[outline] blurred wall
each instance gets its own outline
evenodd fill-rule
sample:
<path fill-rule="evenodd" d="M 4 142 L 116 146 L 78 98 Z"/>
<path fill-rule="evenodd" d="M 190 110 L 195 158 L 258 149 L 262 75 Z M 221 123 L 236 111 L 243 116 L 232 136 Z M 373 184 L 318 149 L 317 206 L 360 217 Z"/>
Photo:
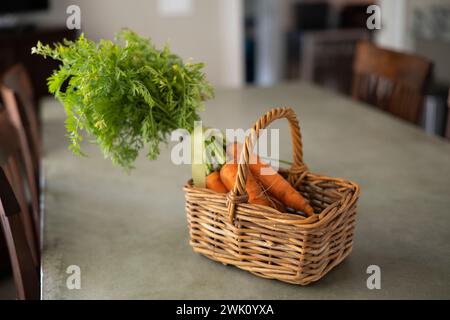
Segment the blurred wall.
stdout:
<path fill-rule="evenodd" d="M 414 19 L 414 14 L 416 10 L 426 10 L 436 6 L 450 7 L 450 0 L 379 0 L 382 16 L 382 28 L 377 34 L 376 40 L 379 45 L 390 48 L 402 51 L 412 52 L 426 57 L 434 62 L 434 74 L 437 81 L 450 84 L 450 63 L 448 58 L 450 55 L 450 41 L 445 41 L 441 39 L 427 39 L 419 36 L 413 31 Z"/>
<path fill-rule="evenodd" d="M 426 14 L 436 10 L 442 14 L 446 13 L 446 20 L 450 12 L 450 0 L 408 0 L 408 11 L 407 15 L 409 18 L 407 24 L 408 36 L 411 37 L 411 46 L 414 52 L 426 57 L 434 62 L 434 76 L 437 82 L 450 85 L 450 41 L 449 30 L 450 22 L 446 21 L 446 26 L 442 25 L 443 21 L 430 21 L 423 23 L 425 24 L 418 27 L 422 30 L 414 30 L 413 21 L 414 14 L 416 10 L 421 10 L 421 12 Z M 422 29 L 430 29 L 433 31 L 427 36 L 428 31 Z M 432 34 L 437 32 L 438 34 Z"/>
<path fill-rule="evenodd" d="M 407 0 L 379 0 L 378 3 L 381 9 L 381 15 L 382 25 L 381 30 L 377 31 L 375 41 L 381 46 L 401 51 L 411 49 L 411 43 L 410 39 L 406 33 L 407 27 Z"/>
<path fill-rule="evenodd" d="M 168 42 L 174 52 L 186 59 L 191 58 L 195 61 L 200 61 L 206 64 L 205 70 L 210 81 L 216 86 L 235 87 L 241 86 L 243 82 L 243 33 L 242 0 L 185 0 L 191 5 L 189 10 L 185 13 L 174 15 L 164 14 L 162 1 L 168 0 L 51 0 L 51 10 L 46 13 L 41 13 L 28 17 L 47 25 L 64 24 L 68 16 L 66 12 L 67 5 L 75 4 L 81 7 L 81 27 L 85 35 L 96 40 L 103 38 L 112 39 L 115 32 L 122 28 L 127 27 L 145 36 L 151 37 L 158 47 Z M 173 4 L 177 5 L 177 0 L 169 0 Z"/>
<path fill-rule="evenodd" d="M 269 0 L 254 0 L 254 7 L 256 20 L 256 40 L 257 44 L 256 65 L 256 75 L 255 79 L 257 84 L 268 86 L 282 81 L 284 68 L 285 56 L 284 48 L 285 40 L 282 36 L 283 34 L 283 21 L 287 15 L 285 13 L 288 1 L 284 0 L 275 1 Z"/>

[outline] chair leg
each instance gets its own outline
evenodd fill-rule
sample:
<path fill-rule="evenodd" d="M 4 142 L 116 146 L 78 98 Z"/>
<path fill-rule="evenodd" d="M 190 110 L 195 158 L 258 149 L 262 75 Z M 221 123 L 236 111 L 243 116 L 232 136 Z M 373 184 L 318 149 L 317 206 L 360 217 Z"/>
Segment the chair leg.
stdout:
<path fill-rule="evenodd" d="M 18 299 L 39 299 L 40 294 L 39 275 L 34 263 L 31 252 L 25 233 L 23 223 L 21 219 L 21 209 L 3 169 L 0 166 L 0 197 L 1 201 L 0 210 L 0 221 L 5 237 L 9 253 Z"/>
<path fill-rule="evenodd" d="M 7 217 L 3 213 L 0 213 L 2 227 L 6 236 L 8 248 L 10 255 L 11 263 L 17 295 L 17 298 L 21 300 L 37 300 L 40 296 L 39 279 L 38 274 L 34 266 L 25 236 L 21 224 L 20 217 L 18 214 Z"/>
<path fill-rule="evenodd" d="M 20 208 L 20 214 L 28 244 L 32 254 L 33 262 L 36 267 L 40 267 L 39 247 L 37 242 L 39 241 L 37 236 L 35 232 L 36 228 L 30 212 L 32 212 L 33 208 L 30 208 L 26 200 L 24 187 L 22 183 L 20 174 L 19 169 L 16 162 L 10 160 L 5 168 L 5 174 L 11 183 L 11 187 L 15 192 L 16 198 L 19 204 Z"/>
<path fill-rule="evenodd" d="M 0 278 L 4 276 L 12 274 L 11 273 L 11 269 L 9 256 L 5 236 L 3 232 L 3 228 L 1 226 L 0 229 Z"/>

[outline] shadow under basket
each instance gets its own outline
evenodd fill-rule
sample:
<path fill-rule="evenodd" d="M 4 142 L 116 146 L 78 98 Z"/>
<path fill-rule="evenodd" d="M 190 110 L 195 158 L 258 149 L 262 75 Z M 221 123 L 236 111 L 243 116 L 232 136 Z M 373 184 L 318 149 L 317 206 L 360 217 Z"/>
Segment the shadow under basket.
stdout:
<path fill-rule="evenodd" d="M 246 203 L 245 183 L 251 142 L 247 137 L 241 156 L 244 161 L 239 166 L 238 175 L 234 189 L 227 194 L 218 193 L 209 189 L 194 187 L 191 179 L 185 186 L 186 198 L 186 211 L 190 237 L 190 244 L 195 252 L 200 253 L 213 260 L 226 264 L 230 264 L 264 278 L 275 279 L 294 284 L 305 285 L 318 280 L 347 257 L 352 249 L 358 198 L 360 190 L 356 183 L 344 179 L 329 177 L 308 172 L 307 167 L 303 164 L 301 138 L 300 132 L 295 114 L 291 108 L 276 108 L 264 115 L 253 127 L 254 138 L 259 136 L 259 131 L 275 120 L 285 118 L 289 119 L 294 152 L 294 163 L 291 169 L 279 171 L 307 200 L 314 209 L 314 215 L 306 217 L 297 214 L 285 213 L 270 207 Z"/>

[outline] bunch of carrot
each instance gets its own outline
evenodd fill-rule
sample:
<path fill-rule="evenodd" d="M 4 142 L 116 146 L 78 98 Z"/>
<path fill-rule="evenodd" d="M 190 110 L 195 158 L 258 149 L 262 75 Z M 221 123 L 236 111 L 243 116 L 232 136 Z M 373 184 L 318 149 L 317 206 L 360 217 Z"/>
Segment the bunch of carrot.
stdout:
<path fill-rule="evenodd" d="M 313 209 L 302 195 L 282 176 L 275 171 L 270 165 L 263 162 L 256 155 L 252 155 L 253 159 L 251 159 L 249 166 L 249 172 L 247 173 L 246 190 L 249 198 L 248 203 L 264 205 L 278 209 L 280 211 L 284 211 L 288 208 L 306 213 L 309 217 L 314 214 Z M 234 143 L 233 148 L 234 156 L 232 160 L 222 165 L 220 169 L 209 174 L 206 178 L 206 187 L 219 193 L 226 193 L 233 189 L 236 179 L 238 168 L 236 157 L 239 146 Z M 278 201 L 272 201 L 273 197 Z"/>

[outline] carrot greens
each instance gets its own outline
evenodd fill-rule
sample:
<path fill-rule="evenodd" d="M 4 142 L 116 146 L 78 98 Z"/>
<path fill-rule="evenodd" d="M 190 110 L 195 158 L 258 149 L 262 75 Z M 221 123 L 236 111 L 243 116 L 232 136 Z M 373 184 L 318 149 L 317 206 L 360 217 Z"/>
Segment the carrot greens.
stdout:
<path fill-rule="evenodd" d="M 97 43 L 81 35 L 76 41 L 65 41 L 52 46 L 39 43 L 32 49 L 32 53 L 62 61 L 61 65 L 48 79 L 48 89 L 64 106 L 67 116 L 65 125 L 70 143 L 70 148 L 75 154 L 82 155 L 80 143 L 83 139 L 82 130 L 93 136 L 103 152 L 104 156 L 126 169 L 132 168 L 134 161 L 142 149 L 147 148 L 147 157 L 152 160 L 158 157 L 161 143 L 166 143 L 172 131 L 181 127 L 192 133 L 194 121 L 201 120 L 197 112 L 203 108 L 203 100 L 213 97 L 213 89 L 207 81 L 203 72 L 203 63 L 185 63 L 166 46 L 162 50 L 155 48 L 151 41 L 129 30 L 122 30 L 116 36 L 115 41 L 101 40 Z"/>

